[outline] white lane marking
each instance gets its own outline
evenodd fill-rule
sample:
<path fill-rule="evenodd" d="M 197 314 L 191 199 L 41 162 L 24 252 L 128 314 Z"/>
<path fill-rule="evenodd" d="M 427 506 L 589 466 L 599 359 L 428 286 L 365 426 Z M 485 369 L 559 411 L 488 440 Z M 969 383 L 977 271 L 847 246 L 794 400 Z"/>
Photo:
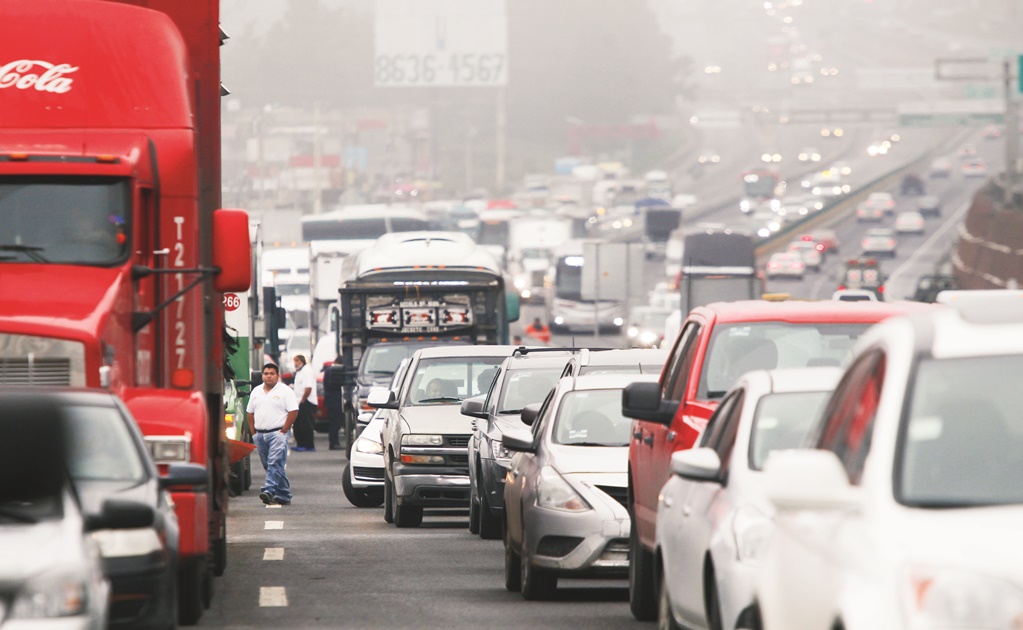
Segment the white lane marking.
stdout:
<path fill-rule="evenodd" d="M 959 225 L 961 221 L 956 220 L 965 214 L 971 205 L 972 200 L 964 203 L 949 219 L 945 224 L 940 227 L 919 247 L 914 252 L 911 256 L 890 275 L 885 284 L 893 285 L 898 277 L 908 271 L 916 260 L 930 249 L 935 241 L 951 228 Z"/>
<path fill-rule="evenodd" d="M 265 521 L 264 530 L 278 530 L 283 529 L 284 521 Z"/>
<path fill-rule="evenodd" d="M 281 509 L 283 506 L 279 504 L 270 504 L 265 506 L 266 509 Z"/>
<path fill-rule="evenodd" d="M 274 587 L 260 587 L 259 605 L 262 607 L 284 607 L 288 606 L 288 602 L 285 587 L 276 586 Z"/>
<path fill-rule="evenodd" d="M 264 552 L 263 561 L 278 561 L 283 560 L 284 556 L 284 548 L 280 547 L 276 547 L 272 548 L 265 548 Z"/>

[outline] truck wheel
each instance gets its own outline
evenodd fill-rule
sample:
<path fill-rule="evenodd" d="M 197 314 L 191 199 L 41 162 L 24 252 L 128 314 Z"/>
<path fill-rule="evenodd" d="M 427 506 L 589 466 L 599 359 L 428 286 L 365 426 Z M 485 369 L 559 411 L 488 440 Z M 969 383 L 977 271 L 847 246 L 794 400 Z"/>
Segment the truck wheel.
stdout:
<path fill-rule="evenodd" d="M 209 609 L 212 603 L 214 592 L 214 577 L 212 571 L 212 567 L 208 566 L 207 570 L 202 581 L 202 604 L 204 609 Z"/>
<path fill-rule="evenodd" d="M 390 480 L 385 475 L 384 496 L 384 519 L 386 523 L 390 524 L 394 522 L 394 506 L 393 487 Z"/>
<path fill-rule="evenodd" d="M 501 538 L 501 521 L 493 513 L 489 505 L 486 495 L 482 494 L 480 497 L 479 518 L 479 535 L 481 539 L 488 540 L 495 540 Z"/>
<path fill-rule="evenodd" d="M 630 536 L 629 595 L 630 609 L 635 619 L 639 621 L 651 621 L 657 619 L 658 605 L 656 597 L 653 554 L 643 549 L 639 542 L 636 527 L 636 522 L 633 518 Z"/>
<path fill-rule="evenodd" d="M 554 595 L 557 588 L 557 576 L 549 571 L 532 566 L 526 557 L 522 555 L 521 564 L 521 591 L 524 599 L 531 601 L 546 599 Z"/>
<path fill-rule="evenodd" d="M 213 560 L 212 571 L 213 575 L 222 576 L 226 570 L 227 562 L 227 553 L 226 522 L 224 522 L 224 529 L 222 537 L 212 541 Z"/>
<path fill-rule="evenodd" d="M 383 496 L 378 496 L 379 493 L 375 492 L 373 488 L 357 488 L 352 485 L 351 476 L 350 464 L 344 468 L 342 479 L 342 486 L 345 497 L 353 506 L 360 508 L 369 508 L 378 507 L 383 501 Z"/>
<path fill-rule="evenodd" d="M 399 528 L 406 528 L 419 527 L 423 519 L 423 507 L 405 504 L 395 499 L 395 508 L 394 519 L 395 525 Z"/>
<path fill-rule="evenodd" d="M 480 507 L 478 495 L 476 489 L 475 484 L 470 484 L 470 497 L 469 520 L 469 525 L 468 529 L 471 534 L 479 534 L 480 524 Z"/>
<path fill-rule="evenodd" d="M 505 526 L 504 543 L 504 581 L 506 590 L 510 592 L 521 592 L 521 560 L 518 554 L 512 549 L 506 527 Z"/>
<path fill-rule="evenodd" d="M 196 625 L 204 612 L 203 601 L 203 579 L 205 575 L 205 563 L 193 561 L 180 566 L 178 581 L 178 616 L 180 625 Z"/>

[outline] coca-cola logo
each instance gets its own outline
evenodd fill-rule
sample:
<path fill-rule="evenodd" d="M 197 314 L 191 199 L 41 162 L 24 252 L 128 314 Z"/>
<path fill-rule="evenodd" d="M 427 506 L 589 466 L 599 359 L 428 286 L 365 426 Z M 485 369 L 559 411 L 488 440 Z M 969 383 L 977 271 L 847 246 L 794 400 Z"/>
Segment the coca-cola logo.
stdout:
<path fill-rule="evenodd" d="M 0 66 L 0 89 L 13 87 L 20 90 L 34 89 L 38 91 L 62 94 L 70 91 L 73 79 L 66 76 L 80 69 L 67 64 L 53 64 L 40 60 L 21 59 Z"/>

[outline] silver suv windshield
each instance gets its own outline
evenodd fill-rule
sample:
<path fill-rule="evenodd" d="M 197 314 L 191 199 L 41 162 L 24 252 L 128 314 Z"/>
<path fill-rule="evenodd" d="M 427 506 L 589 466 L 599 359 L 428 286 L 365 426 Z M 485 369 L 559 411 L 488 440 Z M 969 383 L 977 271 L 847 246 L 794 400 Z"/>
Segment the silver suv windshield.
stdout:
<path fill-rule="evenodd" d="M 426 359 L 419 361 L 406 400 L 406 404 L 417 405 L 448 404 L 458 403 L 463 399 L 487 393 L 499 368 L 505 357 L 465 357 Z"/>

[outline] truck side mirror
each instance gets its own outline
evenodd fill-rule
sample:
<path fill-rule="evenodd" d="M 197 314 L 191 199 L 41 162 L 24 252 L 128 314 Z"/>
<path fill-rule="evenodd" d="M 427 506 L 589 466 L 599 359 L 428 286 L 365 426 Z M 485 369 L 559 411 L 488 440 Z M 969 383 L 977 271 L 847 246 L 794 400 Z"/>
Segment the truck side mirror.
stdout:
<path fill-rule="evenodd" d="M 213 277 L 214 290 L 221 293 L 248 291 L 251 281 L 252 259 L 248 215 L 244 210 L 234 209 L 218 209 L 213 212 L 212 223 L 212 265 L 219 270 Z"/>

